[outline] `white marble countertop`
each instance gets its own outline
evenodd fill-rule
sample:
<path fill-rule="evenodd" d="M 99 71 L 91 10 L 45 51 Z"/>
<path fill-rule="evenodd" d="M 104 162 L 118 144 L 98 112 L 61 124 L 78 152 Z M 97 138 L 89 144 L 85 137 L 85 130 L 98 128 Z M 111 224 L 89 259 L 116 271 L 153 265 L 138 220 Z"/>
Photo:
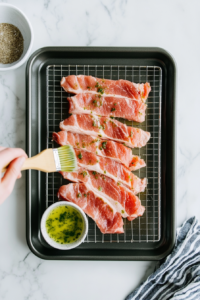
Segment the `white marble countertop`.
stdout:
<path fill-rule="evenodd" d="M 199 113 L 200 109 L 199 93 L 200 47 L 199 31 L 200 25 L 200 1 L 183 1 L 175 0 L 165 1 L 97 0 L 56 0 L 32 1 L 15 0 L 7 2 L 14 4 L 24 11 L 32 23 L 35 37 L 32 52 L 41 47 L 48 46 L 154 46 L 163 48 L 170 52 L 177 62 L 177 122 L 178 126 L 177 157 L 177 225 L 181 224 L 186 218 L 195 215 L 200 219 L 200 196 L 196 188 L 199 184 L 200 172 L 200 136 L 198 132 L 200 125 Z M 38 258 L 31 253 L 26 243 L 25 234 L 25 181 L 23 177 L 16 184 L 14 192 L 0 208 L 0 299 L 38 299 L 61 299 L 82 299 L 93 300 L 122 299 L 153 271 L 156 263 L 148 262 L 130 262 L 44 261 Z M 0 145 L 25 148 L 25 64 L 20 68 L 11 72 L 0 72 Z"/>

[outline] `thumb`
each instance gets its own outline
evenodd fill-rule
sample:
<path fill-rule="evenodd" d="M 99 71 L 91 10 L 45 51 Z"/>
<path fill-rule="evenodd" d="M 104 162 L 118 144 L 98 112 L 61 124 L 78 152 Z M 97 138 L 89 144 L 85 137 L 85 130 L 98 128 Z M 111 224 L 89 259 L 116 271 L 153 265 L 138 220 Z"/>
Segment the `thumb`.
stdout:
<path fill-rule="evenodd" d="M 22 156 L 22 157 L 17 158 L 15 159 L 10 163 L 8 168 L 6 172 L 1 180 L 2 187 L 4 191 L 6 197 L 8 197 L 12 191 L 14 187 L 15 182 L 20 173 L 21 169 L 22 166 L 26 158 Z"/>

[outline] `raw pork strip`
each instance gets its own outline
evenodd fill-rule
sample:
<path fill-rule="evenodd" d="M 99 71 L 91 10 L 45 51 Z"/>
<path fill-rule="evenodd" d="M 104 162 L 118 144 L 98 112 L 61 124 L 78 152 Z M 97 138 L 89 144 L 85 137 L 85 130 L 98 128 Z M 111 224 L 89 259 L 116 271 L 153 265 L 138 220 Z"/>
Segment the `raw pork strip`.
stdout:
<path fill-rule="evenodd" d="M 87 93 L 105 94 L 110 96 L 121 97 L 121 96 L 135 100 L 144 101 L 146 100 L 151 90 L 149 83 L 141 84 L 136 84 L 126 80 L 116 80 L 101 79 L 90 76 L 81 75 L 75 76 L 76 75 L 71 75 L 67 77 L 63 77 L 61 81 L 61 85 L 67 92 L 76 94 L 88 92 Z"/>
<path fill-rule="evenodd" d="M 139 147 L 144 147 L 150 138 L 150 133 L 142 130 L 138 128 L 134 128 L 126 125 L 120 122 L 115 119 L 111 119 L 106 117 L 101 117 L 89 115 L 72 115 L 67 119 L 66 119 L 60 123 L 60 129 L 62 130 L 69 131 L 77 133 L 84 134 L 91 136 L 96 136 L 100 137 L 104 139 L 108 139 L 123 143 L 128 146 L 132 148 Z"/>
<path fill-rule="evenodd" d="M 119 185 L 112 179 L 104 175 L 91 171 L 79 167 L 76 172 L 60 172 L 65 179 L 76 182 L 83 182 L 88 189 L 93 191 L 95 194 L 107 199 L 115 209 L 115 210 L 121 214 L 121 216 L 125 218 L 128 217 L 128 220 L 132 220 L 139 216 L 143 215 L 145 208 L 141 204 L 139 199 L 130 189 L 126 188 L 123 184 Z"/>
<path fill-rule="evenodd" d="M 91 136 L 74 133 L 67 131 L 61 131 L 57 133 L 54 131 L 52 139 L 62 146 L 68 144 L 73 146 L 74 148 L 83 149 L 87 151 L 95 153 L 100 156 L 107 157 L 115 160 L 127 166 L 130 170 L 134 171 L 141 168 L 146 166 L 144 160 L 137 156 L 132 155 L 131 149 L 125 146 L 120 143 L 117 143 L 113 141 L 109 141 L 101 140 L 100 138 L 96 138 Z"/>
<path fill-rule="evenodd" d="M 90 170 L 106 175 L 116 181 L 124 184 L 127 186 L 136 194 L 144 191 L 146 187 L 147 183 L 147 182 L 146 178 L 142 179 L 139 178 L 131 172 L 128 168 L 121 164 L 115 161 L 108 158 L 97 156 L 96 154 L 82 150 L 75 149 L 75 153 L 77 160 L 78 166 L 85 168 L 88 170 Z"/>
<path fill-rule="evenodd" d="M 58 198 L 64 200 L 72 202 L 76 204 L 81 208 L 82 208 L 84 212 L 94 220 L 102 233 L 124 233 L 123 226 L 123 221 L 120 213 L 114 211 L 113 207 L 106 201 L 101 197 L 96 196 L 92 191 L 88 190 L 84 184 L 77 183 L 75 184 L 71 184 L 65 185 L 60 187 L 58 193 Z"/>
<path fill-rule="evenodd" d="M 95 94 L 87 93 L 83 93 L 75 96 L 67 98 L 70 104 L 69 113 L 74 114 L 91 114 L 91 110 L 94 115 L 100 115 L 109 117 L 110 116 L 123 118 L 131 121 L 142 122 L 145 120 L 145 114 L 146 104 L 141 101 L 133 100 L 126 98 L 118 98 L 111 96 L 103 96 Z"/>

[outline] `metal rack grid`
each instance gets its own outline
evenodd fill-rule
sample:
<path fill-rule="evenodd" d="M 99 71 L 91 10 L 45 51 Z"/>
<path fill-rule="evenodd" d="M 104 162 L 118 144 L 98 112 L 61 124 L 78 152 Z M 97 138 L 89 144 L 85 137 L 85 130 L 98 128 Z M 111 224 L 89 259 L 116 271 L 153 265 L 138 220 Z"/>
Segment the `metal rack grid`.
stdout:
<path fill-rule="evenodd" d="M 160 240 L 160 197 L 161 189 L 160 185 L 161 175 L 160 169 L 161 155 L 161 114 L 162 68 L 155 66 L 142 66 L 108 65 L 51 65 L 46 68 L 47 108 L 47 148 L 57 147 L 56 143 L 52 141 L 52 135 L 53 131 L 59 131 L 59 122 L 69 116 L 68 111 L 69 108 L 67 98 L 68 94 L 60 87 L 60 81 L 63 76 L 74 75 L 89 75 L 101 78 L 117 80 L 118 79 L 123 79 L 138 83 L 150 82 L 151 87 L 151 91 L 147 100 L 146 121 L 140 124 L 132 121 L 118 119 L 127 125 L 143 129 L 151 133 L 151 138 L 147 145 L 140 149 L 133 149 L 133 154 L 138 155 L 146 161 L 146 167 L 133 173 L 140 177 L 145 177 L 149 180 L 146 190 L 138 195 L 146 210 L 143 216 L 131 221 L 124 219 L 124 234 L 102 234 L 92 219 L 88 217 L 89 223 L 89 230 L 85 242 L 92 243 L 100 242 L 121 243 L 144 242 L 155 242 Z M 58 200 L 56 195 L 60 186 L 68 182 L 58 173 L 46 174 L 46 207 L 47 207 Z"/>

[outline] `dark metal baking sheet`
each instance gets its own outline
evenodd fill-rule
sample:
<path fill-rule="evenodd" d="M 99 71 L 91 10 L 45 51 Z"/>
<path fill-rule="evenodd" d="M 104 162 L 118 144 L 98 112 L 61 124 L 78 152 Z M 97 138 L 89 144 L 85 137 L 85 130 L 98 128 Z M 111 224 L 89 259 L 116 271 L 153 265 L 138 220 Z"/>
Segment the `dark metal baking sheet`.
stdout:
<path fill-rule="evenodd" d="M 45 193 L 47 183 L 45 174 L 35 171 L 27 171 L 27 242 L 32 252 L 44 259 L 79 259 L 112 260 L 159 260 L 166 256 L 174 246 L 175 232 L 175 152 L 176 137 L 175 118 L 175 65 L 173 60 L 167 52 L 158 48 L 94 48 L 48 47 L 36 51 L 30 58 L 27 64 L 27 151 L 29 156 L 33 156 L 42 150 L 46 148 L 47 126 L 47 94 L 46 71 L 48 66 L 57 65 L 93 65 L 98 66 L 102 65 L 145 66 L 158 66 L 162 71 L 162 125 L 161 138 L 162 142 L 161 147 L 161 189 L 160 238 L 158 242 L 141 241 L 137 243 L 84 243 L 76 249 L 68 251 L 57 250 L 52 248 L 42 239 L 40 231 L 40 222 L 42 214 L 46 208 Z"/>

